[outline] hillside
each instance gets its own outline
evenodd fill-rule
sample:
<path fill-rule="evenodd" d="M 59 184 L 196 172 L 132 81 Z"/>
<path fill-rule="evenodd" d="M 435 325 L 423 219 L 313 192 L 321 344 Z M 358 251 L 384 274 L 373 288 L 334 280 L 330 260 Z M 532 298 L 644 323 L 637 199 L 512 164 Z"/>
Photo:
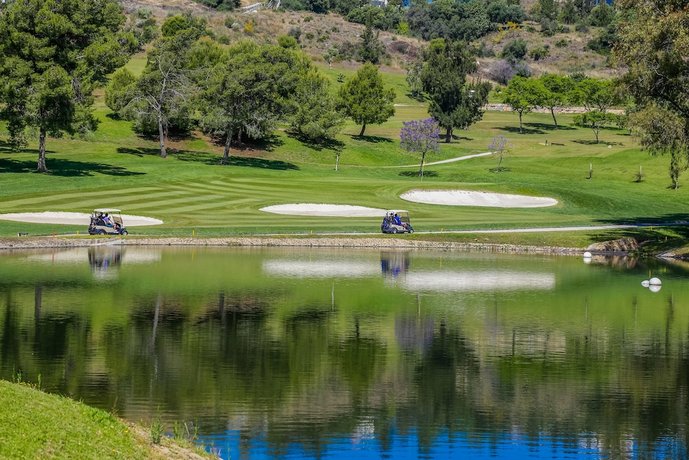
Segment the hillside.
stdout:
<path fill-rule="evenodd" d="M 218 38 L 225 41 L 233 41 L 241 39 L 252 39 L 260 42 L 277 43 L 277 36 L 298 33 L 301 48 L 317 61 L 325 61 L 324 54 L 333 47 L 343 50 L 353 47 L 364 29 L 362 25 L 349 22 L 338 14 L 318 14 L 302 11 L 283 11 L 263 10 L 253 13 L 215 11 L 191 0 L 120 0 L 128 12 L 141 8 L 149 8 L 160 21 L 169 14 L 185 11 L 205 17 Z M 491 78 L 489 69 L 498 59 L 504 46 L 512 40 L 521 39 L 527 41 L 529 50 L 545 46 L 548 48 L 548 56 L 535 60 L 527 55 L 526 63 L 534 74 L 583 72 L 592 76 L 611 77 L 616 73 L 606 65 L 607 57 L 587 49 L 587 43 L 600 32 L 600 28 L 593 27 L 583 32 L 575 31 L 573 26 L 568 27 L 568 32 L 547 36 L 539 33 L 539 24 L 527 21 L 520 29 L 494 32 L 473 43 L 476 48 L 483 50 L 485 54 L 479 57 L 481 77 Z M 407 63 L 415 58 L 427 42 L 417 38 L 381 31 L 379 37 L 389 56 L 383 63 L 392 70 L 405 68 Z M 247 30 L 246 23 L 251 23 L 251 31 Z M 348 67 L 346 58 L 341 65 Z M 252 3 L 246 0 L 242 4 Z"/>

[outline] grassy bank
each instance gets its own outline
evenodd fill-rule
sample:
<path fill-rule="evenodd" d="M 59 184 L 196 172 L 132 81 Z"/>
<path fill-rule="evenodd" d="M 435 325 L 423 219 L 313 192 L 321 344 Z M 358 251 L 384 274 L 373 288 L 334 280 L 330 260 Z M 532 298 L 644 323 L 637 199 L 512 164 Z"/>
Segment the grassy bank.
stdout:
<path fill-rule="evenodd" d="M 161 445 L 153 445 L 146 429 L 135 426 L 129 426 L 111 414 L 74 401 L 68 398 L 46 394 L 29 386 L 0 380 L 0 423 L 3 428 L 0 432 L 0 458 L 20 458 L 141 459 L 145 458 L 162 459 L 199 459 L 212 457 L 200 454 L 190 447 L 183 447 L 164 437 Z"/>

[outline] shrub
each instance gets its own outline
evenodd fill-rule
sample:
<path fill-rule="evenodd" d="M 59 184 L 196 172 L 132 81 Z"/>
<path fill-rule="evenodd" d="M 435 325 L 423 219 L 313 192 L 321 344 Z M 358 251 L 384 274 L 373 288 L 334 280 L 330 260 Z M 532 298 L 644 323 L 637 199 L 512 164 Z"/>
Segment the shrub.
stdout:
<path fill-rule="evenodd" d="M 313 16 L 309 15 L 304 17 L 303 22 L 307 23 L 312 21 L 313 20 Z"/>
<path fill-rule="evenodd" d="M 529 53 L 529 55 L 534 61 L 538 61 L 545 58 L 545 57 L 549 56 L 550 50 L 549 52 L 549 47 L 548 45 L 544 45 L 532 49 Z"/>
<path fill-rule="evenodd" d="M 314 34 L 310 32 L 308 32 L 305 34 L 305 38 L 308 40 L 313 40 L 314 38 Z"/>
<path fill-rule="evenodd" d="M 236 23 L 235 22 L 234 18 L 230 16 L 227 16 L 224 21 L 224 23 L 225 27 L 230 28 L 232 28 L 232 24 Z"/>
<path fill-rule="evenodd" d="M 500 84 L 506 85 L 509 81 L 516 73 L 511 63 L 505 60 L 501 60 L 496 62 L 492 64 L 488 72 L 491 79 Z"/>
<path fill-rule="evenodd" d="M 248 21 L 244 24 L 244 28 L 243 29 L 245 34 L 253 34 L 255 29 L 253 21 Z"/>
<path fill-rule="evenodd" d="M 288 31 L 287 35 L 292 37 L 295 38 L 296 41 L 299 42 L 301 35 L 301 29 L 298 27 L 293 27 Z"/>
<path fill-rule="evenodd" d="M 609 26 L 613 21 L 615 17 L 615 10 L 604 1 L 597 6 L 592 9 L 589 18 L 589 22 L 592 26 L 605 27 Z"/>
<path fill-rule="evenodd" d="M 231 42 L 231 38 L 225 35 L 221 35 L 223 36 L 218 37 L 218 42 L 221 44 L 225 45 L 229 45 Z"/>
<path fill-rule="evenodd" d="M 569 41 L 568 40 L 563 38 L 564 39 L 561 39 L 556 42 L 555 41 L 555 46 L 559 48 L 564 48 L 568 46 L 569 45 Z"/>
<path fill-rule="evenodd" d="M 588 25 L 584 22 L 578 22 L 575 26 L 575 31 L 578 32 L 585 33 L 589 31 L 589 29 Z"/>
<path fill-rule="evenodd" d="M 298 43 L 296 39 L 292 36 L 287 35 L 283 35 L 278 37 L 278 45 L 283 48 L 288 49 L 294 49 L 298 48 Z"/>
<path fill-rule="evenodd" d="M 501 57 L 511 63 L 515 63 L 521 60 L 526 56 L 527 52 L 527 45 L 525 41 L 521 39 L 516 39 L 511 41 L 503 48 L 502 52 Z"/>

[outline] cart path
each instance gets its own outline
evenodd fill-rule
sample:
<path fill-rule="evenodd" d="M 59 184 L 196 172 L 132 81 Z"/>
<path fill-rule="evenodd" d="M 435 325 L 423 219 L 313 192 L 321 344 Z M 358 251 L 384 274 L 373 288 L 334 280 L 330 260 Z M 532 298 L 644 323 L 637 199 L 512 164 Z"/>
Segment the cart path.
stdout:
<path fill-rule="evenodd" d="M 445 164 L 467 160 L 475 158 L 483 157 L 492 155 L 494 152 L 484 152 L 482 153 L 474 154 L 443 160 L 433 162 L 425 163 L 423 167 L 436 165 Z M 407 165 L 389 166 L 384 166 L 381 168 L 406 168 L 417 167 L 420 165 L 418 164 Z"/>

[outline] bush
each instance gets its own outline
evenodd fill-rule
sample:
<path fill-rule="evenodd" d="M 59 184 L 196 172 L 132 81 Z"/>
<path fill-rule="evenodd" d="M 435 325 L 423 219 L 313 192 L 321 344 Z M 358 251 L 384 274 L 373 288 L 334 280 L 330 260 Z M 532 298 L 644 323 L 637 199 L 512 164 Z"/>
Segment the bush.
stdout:
<path fill-rule="evenodd" d="M 231 38 L 225 35 L 221 35 L 223 36 L 218 37 L 218 42 L 221 44 L 225 45 L 229 45 L 231 42 Z"/>
<path fill-rule="evenodd" d="M 587 43 L 587 48 L 588 48 L 600 54 L 609 55 L 614 45 L 617 40 L 617 36 L 616 29 L 613 24 L 603 30 L 595 37 Z"/>
<path fill-rule="evenodd" d="M 569 40 L 562 38 L 564 39 L 561 39 L 556 42 L 555 41 L 555 46 L 559 48 L 564 48 L 568 46 L 570 42 L 569 41 Z"/>
<path fill-rule="evenodd" d="M 245 23 L 243 29 L 245 34 L 253 34 L 255 29 L 253 21 L 250 20 Z"/>
<path fill-rule="evenodd" d="M 523 60 L 527 53 L 527 45 L 525 41 L 521 39 L 516 39 L 507 43 L 503 49 L 501 55 L 502 58 L 508 61 L 513 64 L 519 61 Z"/>
<path fill-rule="evenodd" d="M 548 45 L 544 45 L 532 49 L 529 53 L 529 55 L 534 61 L 538 61 L 545 58 L 545 57 L 549 56 L 549 49 L 550 49 Z"/>
<path fill-rule="evenodd" d="M 615 13 L 614 9 L 605 2 L 603 2 L 597 6 L 593 8 L 589 16 L 589 21 L 590 25 L 600 27 L 606 27 L 613 23 L 615 17 Z"/>
<path fill-rule="evenodd" d="M 588 25 L 584 22 L 578 22 L 575 26 L 575 31 L 585 33 L 589 31 L 589 29 Z"/>
<path fill-rule="evenodd" d="M 278 45 L 283 48 L 288 49 L 294 49 L 298 48 L 298 43 L 296 39 L 292 36 L 287 35 L 283 35 L 278 37 Z"/>
<path fill-rule="evenodd" d="M 488 74 L 492 80 L 503 85 L 507 85 L 509 81 L 516 73 L 516 72 L 512 64 L 505 60 L 494 62 L 489 69 Z"/>
<path fill-rule="evenodd" d="M 523 62 L 518 62 L 514 67 L 515 73 L 516 75 L 521 77 L 528 78 L 532 76 L 532 71 L 531 69 L 527 64 Z"/>
<path fill-rule="evenodd" d="M 235 22 L 234 18 L 230 16 L 227 16 L 224 21 L 224 24 L 226 28 L 230 29 L 232 28 L 232 24 L 236 23 Z"/>
<path fill-rule="evenodd" d="M 305 38 L 308 40 L 313 40 L 314 38 L 314 34 L 310 32 L 308 32 L 305 34 Z"/>
<path fill-rule="evenodd" d="M 312 21 L 313 20 L 313 16 L 308 15 L 303 18 L 303 22 L 307 23 Z"/>
<path fill-rule="evenodd" d="M 509 22 L 520 23 L 524 21 L 525 17 L 525 12 L 519 4 L 510 4 L 505 0 L 500 0 L 489 3 L 487 10 L 490 21 L 497 24 L 505 24 Z"/>
<path fill-rule="evenodd" d="M 552 36 L 559 32 L 560 30 L 558 23 L 554 20 L 545 18 L 540 20 L 541 33 L 545 36 Z"/>
<path fill-rule="evenodd" d="M 298 27 L 293 27 L 288 31 L 287 35 L 293 37 L 298 42 L 300 41 L 301 33 L 301 29 Z"/>

